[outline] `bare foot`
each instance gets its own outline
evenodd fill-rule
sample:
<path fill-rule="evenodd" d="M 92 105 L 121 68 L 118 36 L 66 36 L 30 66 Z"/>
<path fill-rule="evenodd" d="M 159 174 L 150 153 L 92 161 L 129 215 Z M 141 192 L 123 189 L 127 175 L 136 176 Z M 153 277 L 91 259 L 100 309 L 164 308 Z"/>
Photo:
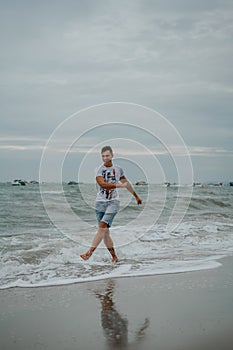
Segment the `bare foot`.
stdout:
<path fill-rule="evenodd" d="M 112 262 L 118 262 L 118 257 L 115 255 L 116 256 L 112 257 Z"/>
<path fill-rule="evenodd" d="M 84 260 L 86 261 L 87 260 L 90 258 L 91 254 L 92 253 L 88 252 L 84 254 L 80 254 L 80 257 Z"/>

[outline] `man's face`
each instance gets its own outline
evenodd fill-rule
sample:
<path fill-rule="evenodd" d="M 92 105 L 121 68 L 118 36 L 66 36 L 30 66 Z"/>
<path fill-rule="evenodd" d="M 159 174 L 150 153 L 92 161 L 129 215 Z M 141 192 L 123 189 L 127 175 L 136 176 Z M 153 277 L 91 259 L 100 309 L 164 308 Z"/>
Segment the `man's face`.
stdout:
<path fill-rule="evenodd" d="M 106 151 L 102 153 L 102 159 L 104 163 L 105 164 L 107 165 L 112 162 L 113 155 L 112 154 L 110 151 Z"/>

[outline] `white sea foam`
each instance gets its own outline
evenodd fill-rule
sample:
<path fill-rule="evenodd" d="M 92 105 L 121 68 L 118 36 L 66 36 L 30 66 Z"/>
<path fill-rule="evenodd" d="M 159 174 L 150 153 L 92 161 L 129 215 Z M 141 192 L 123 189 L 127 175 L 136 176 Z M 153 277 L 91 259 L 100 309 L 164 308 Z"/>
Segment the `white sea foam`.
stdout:
<path fill-rule="evenodd" d="M 46 281 L 42 279 L 38 281 L 33 274 L 30 274 L 30 279 L 25 281 L 25 276 L 27 276 L 27 269 L 24 269 L 23 278 L 18 277 L 17 274 L 14 281 L 10 281 L 4 285 L 1 286 L 0 289 L 5 289 L 15 287 L 33 287 L 54 286 L 71 284 L 76 283 L 94 281 L 113 278 L 128 277 L 150 276 L 155 275 L 180 273 L 203 270 L 216 268 L 222 265 L 221 263 L 215 260 L 225 257 L 223 256 L 220 256 L 211 258 L 199 260 L 192 260 L 184 262 L 178 261 L 168 261 L 165 263 L 162 261 L 152 264 L 147 264 L 140 266 L 140 270 L 136 270 L 133 264 L 126 263 L 118 265 L 114 265 L 107 262 L 101 264 L 93 262 L 88 264 L 86 267 L 86 271 L 91 270 L 95 267 L 104 267 L 107 265 L 113 267 L 110 272 L 89 276 L 66 278 L 56 278 L 52 272 L 57 268 L 57 264 L 50 264 L 50 275 L 48 272 Z M 9 269 L 7 273 L 13 272 L 13 269 Z"/>
<path fill-rule="evenodd" d="M 119 263 L 115 264 L 111 263 L 109 254 L 102 244 L 88 262 L 83 262 L 79 256 L 84 248 L 79 246 L 75 246 L 69 241 L 65 239 L 51 242 L 46 245 L 43 241 L 36 247 L 26 250 L 19 250 L 17 260 L 8 252 L 0 272 L 1 285 L 1 289 L 13 287 L 33 287 L 58 285 L 111 278 L 120 277 L 141 276 L 184 272 L 215 268 L 221 265 L 217 260 L 225 255 L 217 255 L 215 250 L 212 256 L 206 256 L 201 252 L 193 251 L 194 248 L 192 244 L 190 250 L 190 241 L 185 245 L 176 244 L 172 241 L 171 234 L 166 233 L 160 233 L 159 240 L 156 236 L 156 232 L 152 232 L 147 236 L 148 240 L 142 240 L 118 249 Z M 202 244 L 204 251 L 210 247 Z M 166 242 L 170 239 L 170 243 Z"/>

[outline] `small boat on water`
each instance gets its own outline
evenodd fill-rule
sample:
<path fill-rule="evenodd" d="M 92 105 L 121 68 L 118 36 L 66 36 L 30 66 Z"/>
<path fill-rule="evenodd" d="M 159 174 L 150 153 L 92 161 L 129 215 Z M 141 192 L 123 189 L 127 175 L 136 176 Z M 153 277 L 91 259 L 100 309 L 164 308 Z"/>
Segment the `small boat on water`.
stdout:
<path fill-rule="evenodd" d="M 12 186 L 25 186 L 26 185 L 26 181 L 15 179 L 17 180 L 13 180 L 12 182 Z"/>
<path fill-rule="evenodd" d="M 170 185 L 170 182 L 165 182 L 165 184 L 164 182 L 162 186 L 165 187 L 170 187 L 171 183 Z"/>
<path fill-rule="evenodd" d="M 210 186 L 219 187 L 223 186 L 223 183 L 221 182 L 217 183 L 209 183 L 208 185 Z"/>
<path fill-rule="evenodd" d="M 207 187 L 203 184 L 199 182 L 194 182 L 193 185 L 193 187 L 205 188 Z"/>
<path fill-rule="evenodd" d="M 144 181 L 139 181 L 134 184 L 137 186 L 142 186 L 149 185 Z"/>
<path fill-rule="evenodd" d="M 70 181 L 66 184 L 71 185 L 78 185 L 79 183 L 75 181 Z"/>

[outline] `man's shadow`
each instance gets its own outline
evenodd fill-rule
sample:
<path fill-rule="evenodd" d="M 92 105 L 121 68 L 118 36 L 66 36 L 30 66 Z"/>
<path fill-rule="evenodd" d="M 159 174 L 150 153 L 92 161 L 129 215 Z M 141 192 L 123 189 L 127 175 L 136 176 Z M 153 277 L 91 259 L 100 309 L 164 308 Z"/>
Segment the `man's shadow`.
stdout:
<path fill-rule="evenodd" d="M 133 344 L 135 345 L 144 339 L 145 335 L 145 331 L 149 325 L 149 320 L 150 319 L 146 318 L 140 328 L 136 331 L 135 335 L 135 339 L 132 344 L 129 344 L 128 339 L 128 321 L 125 317 L 124 319 L 117 310 L 115 305 L 113 301 L 113 297 L 114 289 L 115 285 L 113 280 L 108 280 L 108 283 L 105 292 L 102 294 L 95 292 L 96 297 L 101 301 L 101 322 L 105 337 L 110 348 L 125 348 L 131 345 L 130 348 Z"/>

